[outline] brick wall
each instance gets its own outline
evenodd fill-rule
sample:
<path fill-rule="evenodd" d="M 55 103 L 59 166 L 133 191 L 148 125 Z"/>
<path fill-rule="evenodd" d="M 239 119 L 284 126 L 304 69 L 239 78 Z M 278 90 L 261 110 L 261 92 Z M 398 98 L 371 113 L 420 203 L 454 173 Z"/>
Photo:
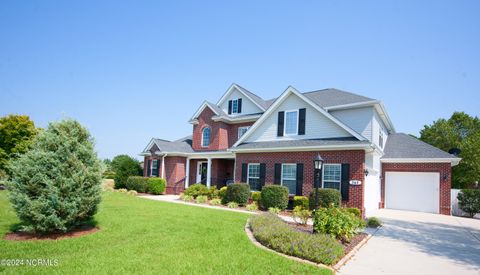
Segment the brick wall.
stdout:
<path fill-rule="evenodd" d="M 238 128 L 242 127 L 249 126 L 253 125 L 254 122 L 246 122 L 248 123 L 233 124 L 229 125 L 229 131 L 228 136 L 229 140 L 228 141 L 229 147 L 233 146 L 234 143 L 237 142 L 238 138 Z"/>
<path fill-rule="evenodd" d="M 362 185 L 356 186 L 349 185 L 349 201 L 343 203 L 349 207 L 357 207 L 364 212 L 364 184 L 365 152 L 362 150 L 351 150 L 347 151 L 326 151 L 304 152 L 286 152 L 264 153 L 236 153 L 236 166 L 235 181 L 240 183 L 242 172 L 242 163 L 266 163 L 266 184 L 272 184 L 274 180 L 274 163 L 304 163 L 304 172 L 303 195 L 308 196 L 313 189 L 314 177 L 314 165 L 313 160 L 319 153 L 326 163 L 350 163 L 350 180 L 358 180 L 362 181 Z"/>
<path fill-rule="evenodd" d="M 185 169 L 186 157 L 165 157 L 165 175 L 167 183 L 166 192 L 168 194 L 178 194 L 184 190 Z M 176 189 L 173 188 L 177 185 Z"/>
<path fill-rule="evenodd" d="M 440 172 L 440 208 L 439 210 L 440 214 L 449 215 L 451 214 L 451 193 L 451 167 L 450 163 L 383 163 L 382 166 L 381 189 L 381 203 L 380 207 L 383 208 L 385 204 L 385 172 Z M 444 179 L 445 175 L 447 177 Z"/>
<path fill-rule="evenodd" d="M 158 177 L 161 177 L 162 158 L 163 157 L 159 157 L 153 156 L 155 157 L 150 156 L 146 156 L 144 157 L 143 172 L 143 176 L 145 177 L 149 177 L 149 175 L 147 175 L 148 169 L 148 161 L 151 160 L 157 159 L 159 162 L 159 168 Z"/>
<path fill-rule="evenodd" d="M 229 125 L 223 122 L 216 122 L 211 119 L 215 114 L 211 109 L 207 107 L 202 112 L 198 117 L 198 124 L 193 125 L 192 148 L 196 151 L 201 151 L 224 150 L 229 147 L 229 139 L 228 135 L 229 131 Z M 202 147 L 202 132 L 205 127 L 210 127 L 211 132 L 210 143 L 209 147 Z"/>

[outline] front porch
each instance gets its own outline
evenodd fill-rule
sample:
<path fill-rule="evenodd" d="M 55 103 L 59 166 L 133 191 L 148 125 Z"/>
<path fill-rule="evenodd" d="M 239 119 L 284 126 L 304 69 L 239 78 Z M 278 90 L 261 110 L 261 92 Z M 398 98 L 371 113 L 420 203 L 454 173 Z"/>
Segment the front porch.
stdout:
<path fill-rule="evenodd" d="M 235 160 L 233 154 L 221 154 L 216 155 L 212 154 L 206 155 L 189 156 L 186 161 L 186 170 L 185 189 L 191 185 L 197 183 L 205 184 L 207 187 L 216 186 L 218 189 L 226 185 L 234 180 Z"/>

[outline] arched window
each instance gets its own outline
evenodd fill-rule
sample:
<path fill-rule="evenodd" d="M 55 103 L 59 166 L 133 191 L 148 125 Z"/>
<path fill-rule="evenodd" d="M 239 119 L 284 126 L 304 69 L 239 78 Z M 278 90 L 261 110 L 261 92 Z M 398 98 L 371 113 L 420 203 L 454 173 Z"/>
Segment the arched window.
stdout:
<path fill-rule="evenodd" d="M 209 127 L 205 127 L 202 131 L 202 147 L 208 147 L 210 143 L 210 140 L 211 132 Z"/>

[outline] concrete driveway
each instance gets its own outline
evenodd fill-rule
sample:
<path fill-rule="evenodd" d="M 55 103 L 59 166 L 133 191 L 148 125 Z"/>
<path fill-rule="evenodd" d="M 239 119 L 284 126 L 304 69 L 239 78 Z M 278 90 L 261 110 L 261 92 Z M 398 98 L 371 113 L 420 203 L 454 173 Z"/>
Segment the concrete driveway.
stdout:
<path fill-rule="evenodd" d="M 453 274 L 457 275 L 464 274 L 480 275 L 480 220 L 406 211 L 390 210 L 379 210 L 375 215 L 385 223 L 345 266 L 340 269 L 339 274 L 436 274 Z"/>

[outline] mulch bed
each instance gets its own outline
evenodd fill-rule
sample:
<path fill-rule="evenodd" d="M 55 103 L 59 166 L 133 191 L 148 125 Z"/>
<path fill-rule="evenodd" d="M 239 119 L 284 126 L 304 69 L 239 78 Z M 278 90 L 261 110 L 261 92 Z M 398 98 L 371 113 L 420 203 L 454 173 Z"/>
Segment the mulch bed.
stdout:
<path fill-rule="evenodd" d="M 6 234 L 4 240 L 19 241 L 44 240 L 59 240 L 63 239 L 74 238 L 87 235 L 92 234 L 100 230 L 98 227 L 86 226 L 85 227 L 81 227 L 69 232 L 65 233 L 54 233 L 43 235 L 36 235 L 31 233 L 21 232 L 13 232 Z"/>
<path fill-rule="evenodd" d="M 350 241 L 350 243 L 346 243 L 340 242 L 344 248 L 345 254 L 346 255 L 350 252 L 364 239 L 369 235 L 367 233 L 361 232 L 354 236 Z M 301 224 L 287 222 L 290 226 L 299 231 L 307 233 L 313 234 L 313 226 L 311 225 L 299 225 Z"/>

